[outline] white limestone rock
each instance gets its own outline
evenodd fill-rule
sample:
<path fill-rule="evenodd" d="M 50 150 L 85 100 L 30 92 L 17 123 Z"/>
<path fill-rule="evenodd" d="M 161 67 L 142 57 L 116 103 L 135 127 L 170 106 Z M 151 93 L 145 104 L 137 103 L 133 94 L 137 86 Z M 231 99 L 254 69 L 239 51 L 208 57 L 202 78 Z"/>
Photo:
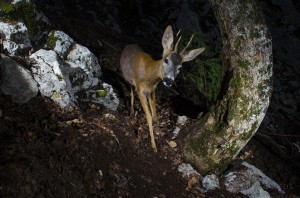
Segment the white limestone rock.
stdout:
<path fill-rule="evenodd" d="M 260 181 L 256 181 L 249 189 L 242 190 L 241 193 L 248 196 L 250 198 L 271 198 L 270 194 L 262 188 L 259 182 Z"/>
<path fill-rule="evenodd" d="M 93 89 L 89 90 L 86 92 L 87 96 L 87 100 L 88 100 L 95 103 L 101 104 L 106 107 L 110 109 L 115 110 L 117 109 L 119 103 L 119 99 L 115 93 L 114 92 L 112 86 L 106 83 L 103 83 L 101 89 Z"/>
<path fill-rule="evenodd" d="M 87 48 L 79 44 L 75 44 L 71 51 L 68 54 L 66 62 L 75 64 L 77 65 L 87 74 L 94 77 L 94 78 L 102 76 L 101 75 L 101 69 L 96 56 Z M 94 86 L 95 84 L 97 82 L 94 82 Z"/>
<path fill-rule="evenodd" d="M 12 101 L 16 103 L 25 103 L 29 101 L 29 100 L 37 95 L 38 91 L 38 84 L 33 78 L 29 70 L 28 70 L 23 67 L 18 63 L 9 57 L 5 56 L 6 55 L 1 55 L 0 59 L 1 81 L 1 89 L 4 94 L 9 95 L 12 97 Z"/>
<path fill-rule="evenodd" d="M 20 22 L 13 24 L 5 23 L 0 21 L 0 35 L 2 35 L 3 43 L 3 49 L 7 51 L 9 55 L 16 55 L 23 54 L 29 51 L 32 47 L 29 37 L 27 28 L 24 23 Z"/>
<path fill-rule="evenodd" d="M 202 183 L 203 187 L 207 190 L 214 190 L 218 188 L 220 188 L 219 180 L 217 176 L 213 174 L 209 175 L 208 175 L 203 178 Z"/>
<path fill-rule="evenodd" d="M 178 167 L 178 173 L 179 171 L 182 175 L 182 177 L 186 179 L 187 180 L 188 180 L 193 177 L 199 178 L 201 180 L 203 178 L 190 164 L 186 163 L 181 163 Z"/>
<path fill-rule="evenodd" d="M 43 54 L 38 53 L 31 57 L 38 57 L 42 55 L 44 61 L 49 62 L 46 54 L 50 53 L 48 56 L 51 57 L 51 64 L 47 63 L 45 65 L 52 65 L 52 67 L 47 66 L 47 72 L 52 73 L 49 78 L 49 82 L 38 80 L 42 83 L 40 85 L 43 89 L 44 95 L 50 97 L 64 108 L 70 106 L 75 106 L 79 100 L 92 102 L 104 105 L 104 106 L 113 110 L 116 110 L 119 104 L 119 100 L 112 87 L 100 80 L 102 74 L 100 65 L 99 65 L 97 57 L 87 48 L 75 42 L 73 39 L 63 32 L 59 31 L 52 31 L 48 36 L 48 40 L 45 47 L 52 50 L 43 50 Z M 49 84 L 55 85 L 49 88 L 47 84 L 53 80 L 55 81 Z M 43 88 L 48 87 L 48 89 Z"/>
<path fill-rule="evenodd" d="M 62 64 L 59 59 L 57 54 L 52 50 L 47 50 L 41 49 L 34 53 L 30 56 L 36 63 L 32 66 L 31 70 L 33 74 L 34 78 L 39 84 L 39 89 L 42 95 L 50 98 L 58 104 L 63 108 L 67 108 L 75 105 L 76 101 L 73 96 L 68 93 L 67 85 L 64 79 L 64 75 L 61 71 Z"/>
<path fill-rule="evenodd" d="M 280 194 L 278 195 L 283 195 L 285 193 L 277 183 L 267 176 L 264 173 L 254 166 L 246 162 L 241 163 L 243 166 L 237 170 L 231 171 L 228 173 L 224 175 L 224 181 L 222 182 L 228 192 L 235 193 L 235 194 L 240 192 L 241 193 L 251 198 L 266 198 L 270 197 L 269 193 L 266 191 L 269 189 L 276 190 Z"/>
<path fill-rule="evenodd" d="M 274 189 L 283 194 L 285 193 L 277 183 L 273 180 L 267 176 L 260 170 L 254 166 L 246 162 L 243 162 L 242 165 L 246 167 L 250 170 L 255 174 L 258 175 L 258 179 L 260 182 L 261 183 L 266 186 L 266 187 L 270 189 Z"/>
<path fill-rule="evenodd" d="M 46 48 L 49 48 L 53 50 L 61 57 L 65 56 L 69 50 L 74 41 L 70 36 L 61 31 L 51 31 L 48 35 L 48 39 L 45 45 Z"/>

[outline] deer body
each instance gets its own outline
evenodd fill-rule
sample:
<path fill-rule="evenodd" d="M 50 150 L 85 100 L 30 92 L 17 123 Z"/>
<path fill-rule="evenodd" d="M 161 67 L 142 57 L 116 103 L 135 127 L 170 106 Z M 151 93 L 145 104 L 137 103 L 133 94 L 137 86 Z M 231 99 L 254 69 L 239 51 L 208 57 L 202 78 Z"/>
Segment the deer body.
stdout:
<path fill-rule="evenodd" d="M 158 84 L 162 79 L 162 60 L 154 61 L 149 55 L 144 52 L 135 44 L 131 44 L 126 46 L 123 51 L 120 62 L 121 62 L 121 69 L 123 73 L 123 77 L 133 86 L 136 87 L 137 85 L 145 91 L 153 92 Z"/>
<path fill-rule="evenodd" d="M 146 116 L 147 123 L 148 123 L 152 147 L 155 153 L 157 149 L 154 137 L 153 128 L 153 122 L 157 121 L 155 89 L 162 79 L 165 86 L 170 87 L 175 79 L 175 78 L 179 72 L 182 62 L 190 61 L 200 54 L 205 48 L 200 48 L 186 52 L 185 51 L 192 39 L 189 42 L 180 54 L 177 51 L 178 44 L 181 38 L 179 38 L 175 46 L 173 44 L 174 39 L 173 36 L 173 32 L 170 25 L 166 29 L 162 38 L 162 44 L 164 49 L 163 54 L 163 59 L 155 61 L 146 53 L 135 44 L 131 44 L 126 46 L 123 51 L 120 60 L 120 64 L 124 79 L 132 85 L 131 90 L 131 109 L 130 114 L 133 115 L 134 111 L 133 105 L 134 101 L 133 86 L 137 93 Z"/>

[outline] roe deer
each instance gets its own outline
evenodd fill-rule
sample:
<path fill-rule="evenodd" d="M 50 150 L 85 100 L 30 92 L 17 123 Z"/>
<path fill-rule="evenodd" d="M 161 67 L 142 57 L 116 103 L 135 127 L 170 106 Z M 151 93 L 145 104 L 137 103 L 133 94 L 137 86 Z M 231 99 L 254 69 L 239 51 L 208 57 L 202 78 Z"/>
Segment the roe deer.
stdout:
<path fill-rule="evenodd" d="M 200 48 L 185 52 L 193 37 L 192 36 L 186 47 L 179 53 L 177 52 L 178 44 L 181 38 L 180 36 L 174 48 L 174 40 L 172 28 L 169 24 L 162 37 L 163 57 L 161 60 L 154 60 L 146 53 L 135 44 L 131 44 L 126 46 L 123 51 L 120 60 L 121 69 L 125 80 L 132 84 L 130 93 L 131 97 L 131 116 L 134 112 L 134 107 L 133 105 L 134 101 L 133 86 L 135 88 L 146 116 L 147 121 L 150 133 L 151 143 L 154 152 L 157 152 L 157 149 L 153 132 L 153 122 L 157 122 L 156 101 L 155 91 L 158 84 L 162 79 L 164 86 L 170 87 L 175 79 L 183 62 L 191 61 L 202 52 L 203 52 L 205 48 Z M 177 34 L 178 37 L 179 32 Z"/>

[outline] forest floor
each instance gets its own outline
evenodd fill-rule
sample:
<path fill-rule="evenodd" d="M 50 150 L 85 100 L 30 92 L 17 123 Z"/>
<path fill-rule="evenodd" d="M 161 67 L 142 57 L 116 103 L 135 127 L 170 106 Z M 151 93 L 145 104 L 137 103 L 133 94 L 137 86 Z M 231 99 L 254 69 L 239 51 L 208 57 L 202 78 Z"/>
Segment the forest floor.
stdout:
<path fill-rule="evenodd" d="M 173 114 L 167 102 L 158 105 L 160 123 L 155 125 L 155 136 L 158 147 L 158 154 L 153 153 L 150 144 L 148 129 L 143 112 L 137 104 L 137 111 L 134 117 L 130 117 L 126 106 L 122 107 L 117 111 L 108 110 L 103 107 L 90 104 L 81 104 L 81 108 L 70 112 L 64 112 L 52 102 L 40 96 L 33 99 L 28 104 L 18 105 L 11 103 L 9 99 L 1 95 L 0 104 L 3 114 L 0 121 L 0 197 L 234 197 L 223 189 L 202 194 L 197 188 L 189 190 L 187 182 L 177 170 L 179 164 L 185 161 L 182 156 L 182 135 L 175 139 L 177 146 L 172 148 L 169 144 L 176 124 L 177 116 Z M 241 153 L 236 161 L 246 160 L 259 168 L 267 175 L 281 185 L 288 194 L 300 195 L 298 171 L 292 164 L 283 160 L 254 138 L 249 143 Z"/>

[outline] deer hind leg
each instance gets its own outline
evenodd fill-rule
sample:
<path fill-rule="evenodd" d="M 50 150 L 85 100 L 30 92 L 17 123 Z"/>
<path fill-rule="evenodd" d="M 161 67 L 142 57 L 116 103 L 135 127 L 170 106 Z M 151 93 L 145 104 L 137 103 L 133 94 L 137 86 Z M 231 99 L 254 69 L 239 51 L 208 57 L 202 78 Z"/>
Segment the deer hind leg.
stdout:
<path fill-rule="evenodd" d="M 130 116 L 133 116 L 134 114 L 134 96 L 133 87 L 130 87 L 130 93 L 131 99 L 131 103 Z"/>
<path fill-rule="evenodd" d="M 152 148 L 155 153 L 157 152 L 157 149 L 154 136 L 153 127 L 152 118 L 148 104 L 146 95 L 143 93 L 141 92 L 143 91 L 138 90 L 138 95 L 142 106 L 145 113 L 147 122 L 148 124 L 150 135 L 151 142 Z"/>
<path fill-rule="evenodd" d="M 149 96 L 149 102 L 152 115 L 153 122 L 156 123 L 158 120 L 156 109 L 156 98 L 155 91 L 153 91 Z"/>

